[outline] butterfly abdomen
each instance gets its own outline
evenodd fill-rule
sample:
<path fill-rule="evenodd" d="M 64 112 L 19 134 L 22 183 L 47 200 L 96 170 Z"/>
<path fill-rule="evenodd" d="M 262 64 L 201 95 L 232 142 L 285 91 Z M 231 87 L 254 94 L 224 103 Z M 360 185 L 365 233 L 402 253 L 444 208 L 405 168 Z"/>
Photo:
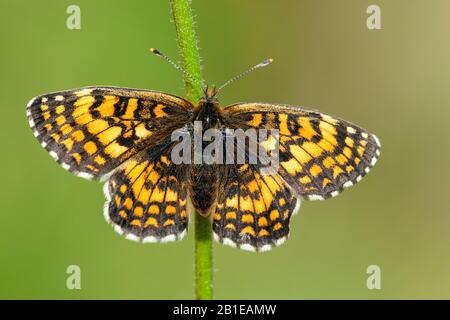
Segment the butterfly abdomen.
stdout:
<path fill-rule="evenodd" d="M 218 172 L 216 165 L 198 164 L 200 165 L 192 165 L 190 172 L 189 183 L 189 191 L 192 204 L 198 213 L 204 216 L 208 216 L 211 212 L 211 210 L 217 199 L 218 183 L 219 179 Z"/>
<path fill-rule="evenodd" d="M 196 109 L 193 119 L 195 128 L 193 134 L 198 136 L 194 136 L 194 141 L 200 139 L 202 148 L 198 151 L 193 145 L 193 158 L 196 157 L 195 153 L 201 157 L 202 162 L 191 165 L 189 181 L 189 190 L 192 203 L 198 213 L 204 216 L 208 216 L 211 212 L 214 204 L 216 203 L 219 180 L 219 174 L 217 164 L 206 163 L 203 154 L 203 150 L 209 144 L 203 140 L 203 136 L 208 129 L 218 129 L 221 125 L 221 114 L 218 103 L 216 99 L 206 99 L 201 100 Z"/>

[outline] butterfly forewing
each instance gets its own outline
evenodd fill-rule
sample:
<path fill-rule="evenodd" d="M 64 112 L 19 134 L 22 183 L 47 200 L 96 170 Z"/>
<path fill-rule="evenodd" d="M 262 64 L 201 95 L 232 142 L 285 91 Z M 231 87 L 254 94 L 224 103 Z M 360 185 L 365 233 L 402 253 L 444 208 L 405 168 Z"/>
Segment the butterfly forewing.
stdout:
<path fill-rule="evenodd" d="M 35 135 L 44 148 L 66 169 L 80 176 L 87 178 L 100 178 L 106 176 L 121 164 L 135 155 L 156 143 L 174 127 L 187 121 L 191 116 L 194 107 L 184 99 L 162 93 L 143 90 L 108 87 L 88 87 L 78 89 L 58 92 L 37 97 L 31 100 L 27 108 L 28 119 Z"/>

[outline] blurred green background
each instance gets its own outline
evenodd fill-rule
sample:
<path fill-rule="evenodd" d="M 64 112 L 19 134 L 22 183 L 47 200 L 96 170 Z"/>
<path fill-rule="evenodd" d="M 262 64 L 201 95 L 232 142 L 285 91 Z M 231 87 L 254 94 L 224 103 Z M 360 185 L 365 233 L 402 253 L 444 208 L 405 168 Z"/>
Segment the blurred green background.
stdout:
<path fill-rule="evenodd" d="M 193 0 L 205 79 L 210 83 L 220 84 L 235 74 L 267 57 L 274 57 L 275 63 L 269 68 L 256 72 L 227 88 L 221 95 L 221 103 L 261 101 L 296 104 L 318 109 L 356 123 L 377 134 L 383 144 L 380 161 L 363 181 L 338 197 L 324 202 L 304 202 L 300 213 L 292 218 L 290 238 L 285 245 L 263 254 L 250 253 L 215 244 L 215 297 L 221 299 L 270 299 L 359 298 L 363 299 L 400 298 L 450 298 L 450 225 L 449 204 L 450 150 L 448 121 L 450 114 L 450 32 L 450 1 L 386 0 L 305 1 L 235 0 L 197 1 Z M 77 178 L 56 165 L 34 138 L 25 117 L 25 106 L 30 98 L 43 93 L 89 85 L 111 85 L 152 89 L 183 95 L 181 75 L 168 64 L 148 53 L 148 47 L 155 47 L 177 59 L 176 39 L 167 1 L 112 1 L 108 0 L 46 1 L 0 0 L 0 41 L 1 151 L 0 217 L 0 298 L 82 298 L 193 299 L 193 226 L 184 241 L 163 245 L 142 245 L 123 239 L 106 224 L 102 215 L 104 198 L 100 184 Z M 67 290 L 66 285 L 66 267 L 73 264 L 81 266 L 81 290 Z M 368 30 L 366 9 L 371 3 L 381 6 L 382 30 Z M 382 290 L 368 290 L 366 268 L 370 265 L 379 265 L 382 273 Z M 81 7 L 81 30 L 66 29 L 67 7 L 72 3 Z"/>

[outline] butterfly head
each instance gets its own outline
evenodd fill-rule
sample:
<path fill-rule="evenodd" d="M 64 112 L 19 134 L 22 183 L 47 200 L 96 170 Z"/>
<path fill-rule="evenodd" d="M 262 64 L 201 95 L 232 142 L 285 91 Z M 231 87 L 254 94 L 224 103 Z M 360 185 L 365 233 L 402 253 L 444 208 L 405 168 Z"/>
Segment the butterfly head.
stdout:
<path fill-rule="evenodd" d="M 218 92 L 217 88 L 214 86 L 208 86 L 208 85 L 202 89 L 204 94 L 204 96 L 202 100 L 205 100 L 205 102 L 213 102 L 217 101 L 216 95 L 217 97 Z"/>

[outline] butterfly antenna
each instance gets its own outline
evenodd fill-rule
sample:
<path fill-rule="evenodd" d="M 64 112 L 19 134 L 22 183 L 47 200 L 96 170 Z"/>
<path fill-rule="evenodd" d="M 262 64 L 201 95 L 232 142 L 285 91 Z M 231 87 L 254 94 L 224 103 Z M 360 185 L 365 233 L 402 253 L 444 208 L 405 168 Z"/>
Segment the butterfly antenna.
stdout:
<path fill-rule="evenodd" d="M 192 75 L 185 70 L 180 66 L 177 64 L 167 56 L 158 50 L 154 48 L 150 48 L 149 51 L 157 56 L 162 58 L 168 62 L 176 69 L 181 72 L 188 77 L 189 77 L 189 79 L 193 81 L 203 90 L 204 85 L 197 79 Z"/>
<path fill-rule="evenodd" d="M 232 78 L 219 87 L 217 91 L 218 92 L 233 82 L 234 82 L 245 76 L 255 70 L 259 68 L 265 67 L 269 65 L 269 64 L 273 62 L 273 60 L 274 59 L 270 58 L 259 63 L 245 71 L 238 75 Z"/>

